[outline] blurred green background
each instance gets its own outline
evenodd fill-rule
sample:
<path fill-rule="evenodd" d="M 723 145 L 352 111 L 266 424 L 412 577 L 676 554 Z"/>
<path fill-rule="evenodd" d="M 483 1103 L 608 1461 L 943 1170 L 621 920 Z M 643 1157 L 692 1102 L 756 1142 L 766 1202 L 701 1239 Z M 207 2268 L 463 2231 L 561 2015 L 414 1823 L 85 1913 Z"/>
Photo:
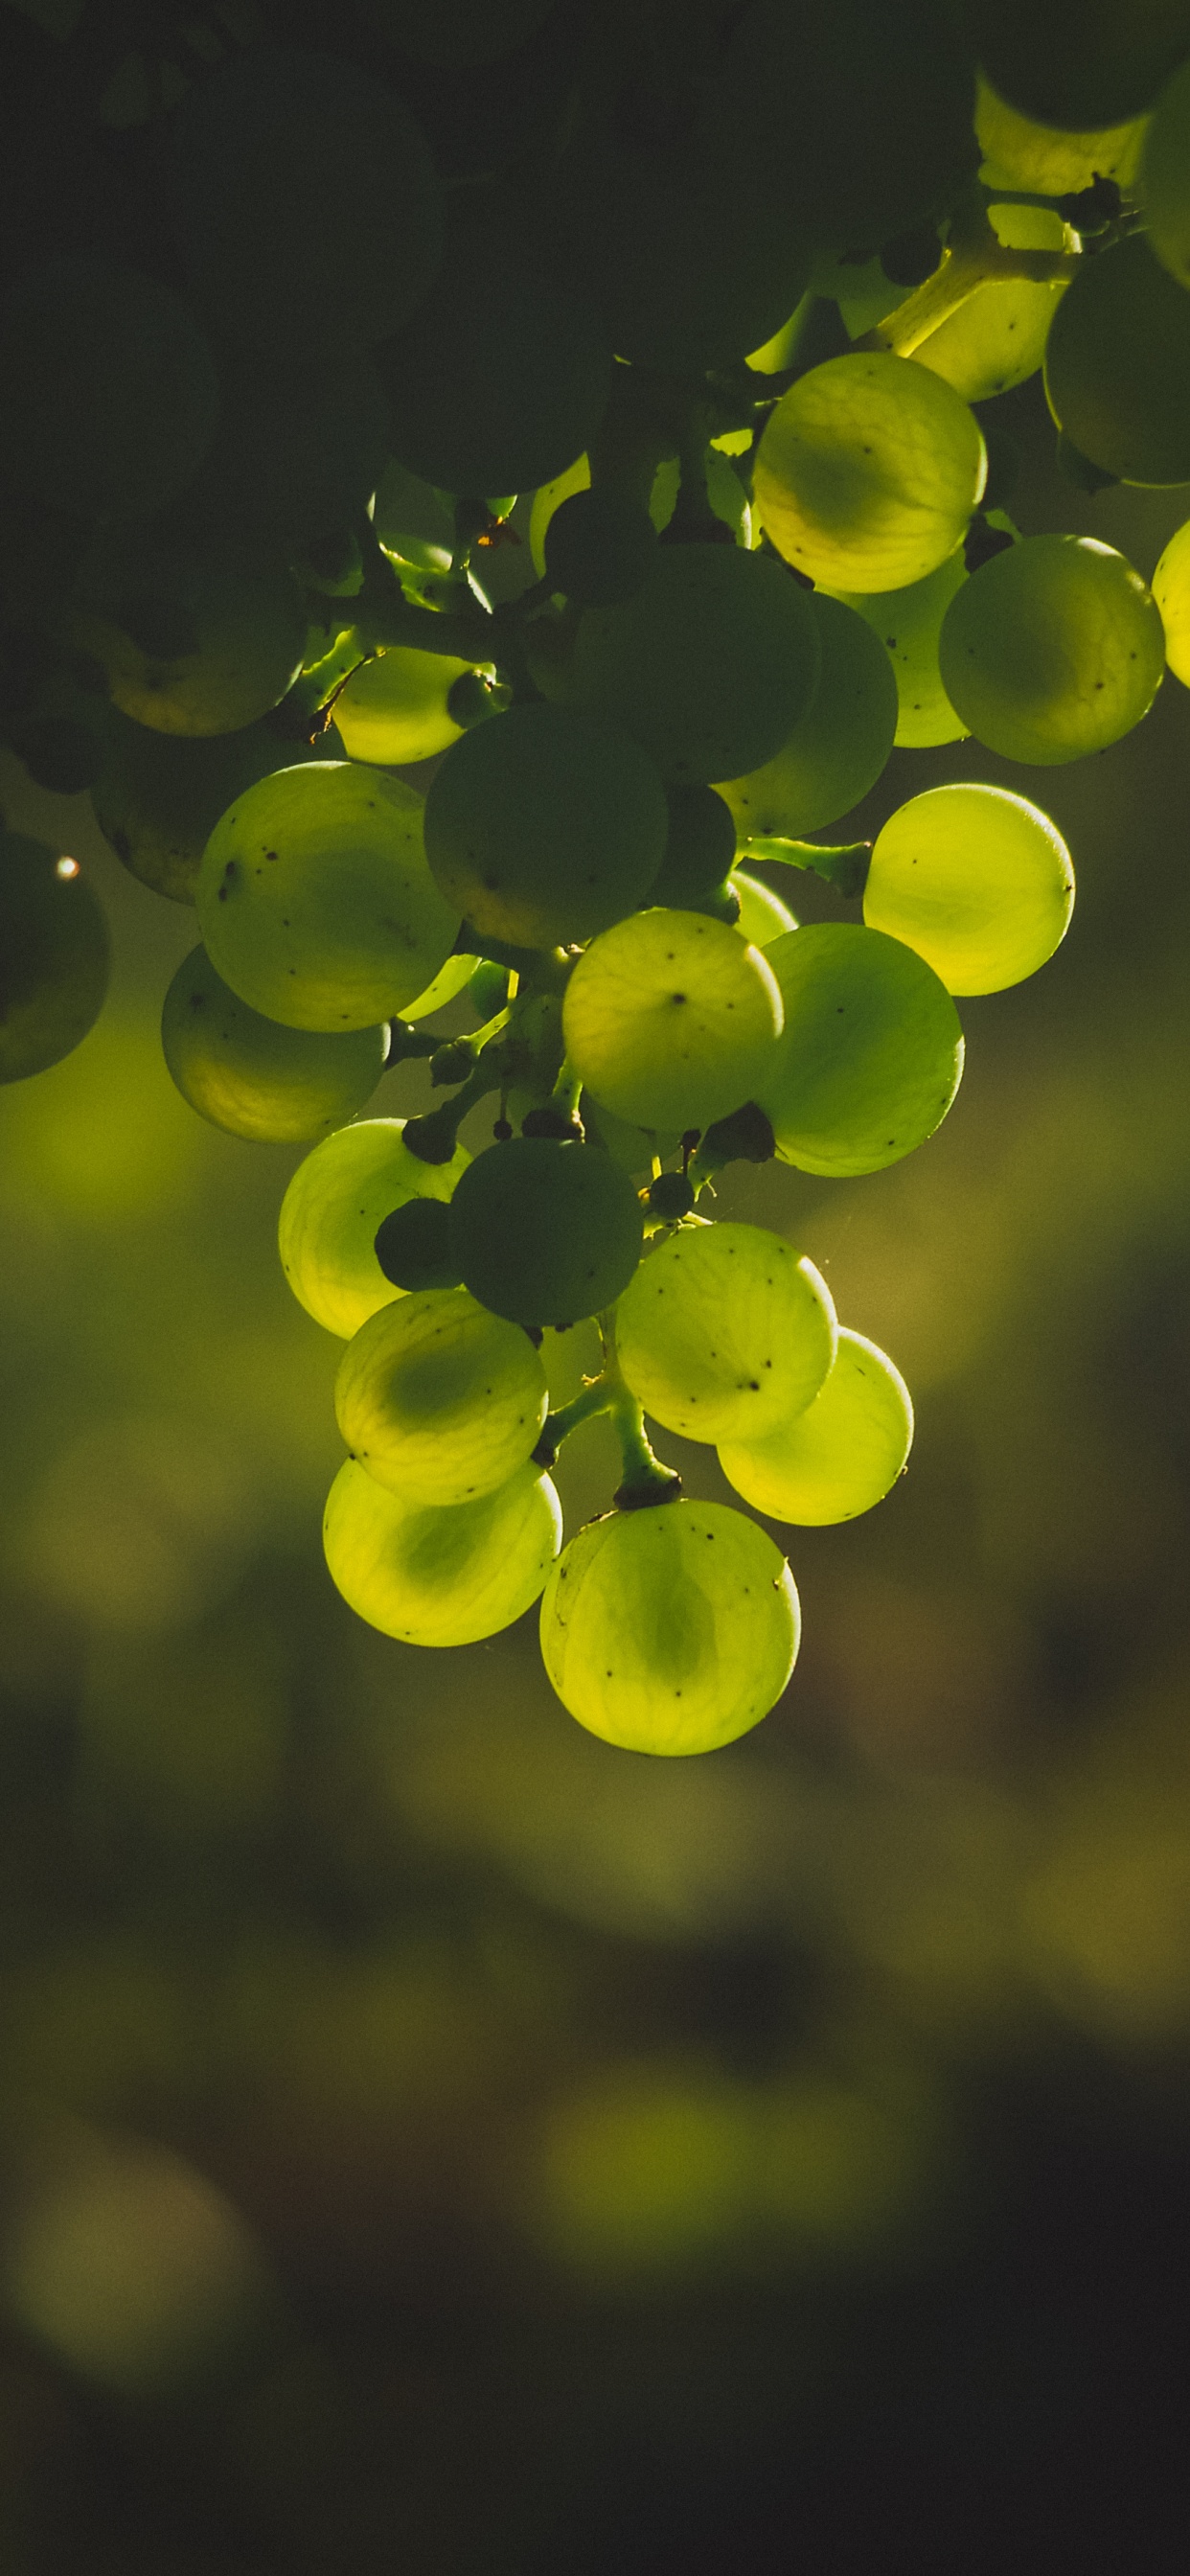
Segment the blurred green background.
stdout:
<path fill-rule="evenodd" d="M 0 1097 L 0 1533 L 1 2568 L 15 2576 L 549 2576 L 564 2570 L 1180 2567 L 1163 2534 L 1185 2502 L 1190 1990 L 1190 1039 L 1190 698 L 1171 677 L 1138 733 L 1076 769 L 1018 772 L 972 745 L 894 759 L 854 829 L 942 778 L 996 778 L 1043 802 L 1071 840 L 1080 896 L 1068 943 L 1036 981 L 964 1008 L 969 1064 L 954 1112 L 928 1148 L 882 1175 L 836 1184 L 745 1166 L 722 1186 L 720 1210 L 773 1223 L 823 1266 L 843 1317 L 892 1352 L 919 1406 L 911 1473 L 867 1521 L 787 1537 L 806 1619 L 802 1660 L 780 1708 L 751 1738 L 696 1764 L 649 1763 L 588 1739 L 554 1700 L 538 1663 L 535 1614 L 492 1643 L 440 1656 L 388 1643 L 351 1618 L 321 1564 L 320 1505 L 340 1455 L 330 1399 L 338 1348 L 289 1298 L 275 1255 L 276 1210 L 297 1153 L 239 1143 L 200 1123 L 171 1088 L 157 1042 L 160 997 L 195 923 L 125 878 L 78 801 L 38 795 L 11 763 L 0 785 L 7 817 L 85 859 L 110 908 L 119 959 L 109 1008 L 70 1060 Z M 1018 522 L 1101 534 L 1150 573 L 1187 493 L 1081 495 L 1056 478 L 1036 384 L 995 406 L 1029 448 Z M 609 1463 L 598 1423 L 576 1438 L 559 1472 L 571 1526 L 604 1501 Z M 726 1495 L 711 1452 L 660 1439 L 695 1493 Z M 386 1077 L 372 1114 L 420 1099 L 417 1067 Z M 824 887 L 785 878 L 803 918 L 842 909 Z M 562 1389 L 586 1356 L 574 1335 L 551 1354 Z"/>

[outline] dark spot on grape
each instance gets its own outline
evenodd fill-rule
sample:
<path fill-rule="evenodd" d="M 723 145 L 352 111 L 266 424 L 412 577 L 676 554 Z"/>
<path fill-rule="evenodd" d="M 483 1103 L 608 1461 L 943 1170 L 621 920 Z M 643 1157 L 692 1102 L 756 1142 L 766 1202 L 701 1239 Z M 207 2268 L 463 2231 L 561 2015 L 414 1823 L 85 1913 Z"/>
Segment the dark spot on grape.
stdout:
<path fill-rule="evenodd" d="M 275 850 L 265 851 L 264 855 L 267 862 L 277 862 L 279 854 Z"/>

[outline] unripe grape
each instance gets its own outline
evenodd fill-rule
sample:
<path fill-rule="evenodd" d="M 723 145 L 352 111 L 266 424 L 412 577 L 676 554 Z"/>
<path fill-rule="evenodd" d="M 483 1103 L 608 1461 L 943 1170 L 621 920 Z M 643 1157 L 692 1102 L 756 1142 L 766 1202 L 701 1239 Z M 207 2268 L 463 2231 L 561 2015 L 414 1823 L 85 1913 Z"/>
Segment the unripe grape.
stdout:
<path fill-rule="evenodd" d="M 836 1336 L 835 1310 L 826 1284 L 812 1264 L 781 1238 L 764 1228 L 735 1223 L 683 1227 L 649 1254 L 621 1298 L 616 1313 L 616 1350 L 624 1378 L 647 1412 L 665 1427 L 697 1441 L 762 1438 L 813 1401 L 833 1362 Z"/>
<path fill-rule="evenodd" d="M 792 1671 L 800 1637 L 799 1601 L 787 1564 L 768 1534 L 728 1506 L 680 1501 L 610 1515 L 587 1526 L 568 1546 L 545 1587 L 540 1620 L 542 1654 L 550 1681 L 569 1712 L 591 1732 L 624 1749 L 663 1755 L 701 1754 L 733 1741 L 763 1718 L 781 1695 Z"/>
<path fill-rule="evenodd" d="M 1074 903 L 1074 878 L 1068 849 L 1050 818 L 1023 798 L 991 785 L 948 784 L 911 799 L 893 814 L 874 843 L 864 894 L 864 922 L 906 943 L 930 964 L 953 995 L 1000 991 L 1032 974 L 1052 955 L 1067 931 Z"/>
<path fill-rule="evenodd" d="M 536 1350 L 521 1328 L 487 1312 L 463 1288 L 416 1292 L 380 1309 L 360 1328 L 343 1356 L 336 1382 L 336 1411 L 341 1433 L 352 1453 L 378 1482 L 406 1499 L 442 1504 L 462 1502 L 495 1490 L 530 1456 L 544 1422 L 548 1403 L 544 1371 Z"/>
<path fill-rule="evenodd" d="M 1107 747 L 1133 728 L 1148 710 L 1164 672 L 1164 639 L 1159 614 L 1140 576 L 1120 553 L 1094 539 L 1051 535 L 1031 537 L 990 559 L 958 589 L 942 624 L 938 662 L 947 697 L 978 740 L 1006 757 L 1040 766 L 1063 763 Z"/>
<path fill-rule="evenodd" d="M 454 1647 L 489 1637 L 510 1625 L 538 1598 L 562 1541 L 562 1509 L 550 1478 L 527 1462 L 491 1493 L 447 1506 L 410 1503 L 385 1490 L 354 1460 L 347 1460 L 332 1485 L 324 1518 L 324 1548 L 331 1577 L 353 1611 L 384 1634 L 421 1647 Z"/>
<path fill-rule="evenodd" d="M 519 1324 L 566 1328 L 611 1304 L 630 1281 L 641 1255 L 642 1209 L 629 1177 L 594 1145 L 528 1133 L 479 1154 L 459 1182 L 449 1209 L 450 1255 L 465 1286 L 486 1308 Z"/>
<path fill-rule="evenodd" d="M 166 994 L 162 1018 L 162 1042 L 166 1065 L 180 1093 L 198 1113 L 228 1133 L 259 1141 L 295 1142 L 328 1135 L 355 1115 L 374 1090 L 383 1069 L 388 1034 L 386 1025 L 339 1034 L 290 1029 L 261 1015 L 228 990 L 201 945 L 179 967 Z"/>
<path fill-rule="evenodd" d="M 817 923 L 775 942 L 767 955 L 782 991 L 785 1023 L 771 1072 L 755 1096 L 773 1124 L 779 1158 L 809 1171 L 837 1178 L 877 1170 L 903 1157 L 933 1133 L 953 1101 L 963 1066 L 963 1037 L 953 1002 L 934 971 L 912 949 L 876 930 L 840 923 Z"/>
<path fill-rule="evenodd" d="M 730 927 L 699 914 L 659 908 L 632 916 L 601 935 L 575 964 L 562 1008 L 566 1052 L 578 1076 L 615 1115 L 637 1126 L 677 1131 L 705 1127 L 751 1098 L 771 1072 L 782 1016 L 779 992 L 766 959 Z"/>
<path fill-rule="evenodd" d="M 833 1366 L 810 1405 L 764 1441 L 720 1443 L 719 1460 L 725 1476 L 744 1500 L 773 1519 L 801 1525 L 825 1525 L 849 1519 L 873 1507 L 890 1489 L 905 1467 L 913 1435 L 913 1411 L 908 1389 L 891 1361 L 870 1340 L 841 1328 Z"/>
<path fill-rule="evenodd" d="M 57 1063 L 77 1046 L 93 1024 L 105 999 L 110 971 L 110 943 L 105 916 L 77 862 L 24 835 L 0 830 L 0 1083 L 22 1079 Z"/>
<path fill-rule="evenodd" d="M 444 1164 L 431 1164 L 412 1154 L 403 1143 L 404 1120 L 372 1119 L 345 1126 L 306 1156 L 292 1177 L 282 1203 L 279 1224 L 281 1266 L 294 1295 L 322 1326 L 345 1339 L 401 1292 L 380 1268 L 374 1247 L 377 1231 L 386 1217 L 410 1200 L 447 1201 L 471 1158 L 460 1145 Z"/>
<path fill-rule="evenodd" d="M 794 384 L 772 411 L 757 454 L 754 487 L 762 523 L 780 553 L 817 583 L 839 591 L 885 590 L 922 580 L 952 553 L 983 490 L 987 457 L 978 421 L 950 386 L 913 362 L 886 353 L 856 353 L 826 361 Z"/>

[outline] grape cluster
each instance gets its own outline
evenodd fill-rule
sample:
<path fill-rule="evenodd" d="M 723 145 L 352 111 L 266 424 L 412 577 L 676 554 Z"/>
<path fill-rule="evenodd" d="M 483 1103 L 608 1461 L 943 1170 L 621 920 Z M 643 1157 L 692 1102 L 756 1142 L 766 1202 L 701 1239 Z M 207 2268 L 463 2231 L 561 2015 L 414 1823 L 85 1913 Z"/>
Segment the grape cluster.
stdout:
<path fill-rule="evenodd" d="M 1062 463 L 1080 486 L 1190 482 L 1190 0 L 1122 12 L 1079 0 L 817 1 L 669 0 L 347 0 L 338 15 L 266 5 L 139 13 L 136 56 L 17 21 L 5 28 L 15 123 L 0 351 L 0 731 L 42 787 L 89 792 L 103 836 L 142 885 L 193 910 L 200 938 L 164 997 L 168 1072 L 196 1112 L 236 1137 L 309 1144 L 281 1206 L 280 1260 L 295 1297 L 344 1347 L 335 1398 L 347 1455 L 325 1508 L 329 1572 L 360 1617 L 404 1642 L 444 1647 L 491 1636 L 539 1600 L 545 1669 L 570 1713 L 614 1745 L 678 1755 L 733 1740 L 774 1706 L 799 1647 L 799 1601 L 781 1548 L 745 1511 L 685 1499 L 644 1424 L 711 1445 L 740 1501 L 780 1524 L 829 1524 L 871 1509 L 906 1466 L 913 1409 L 892 1360 L 845 1325 L 808 1256 L 771 1229 L 713 1219 L 715 1175 L 741 1157 L 837 1178 L 881 1170 L 929 1139 L 953 1103 L 964 1063 L 957 998 L 1003 990 L 1043 965 L 1066 933 L 1075 889 L 1063 838 L 1031 799 L 993 784 L 941 785 L 900 804 L 873 844 L 818 841 L 868 794 L 897 746 L 975 741 L 1032 768 L 1099 752 L 1142 721 L 1168 664 L 1190 686 L 1190 523 L 1171 540 L 1152 587 L 1109 545 L 1014 525 L 1012 443 L 976 410 L 1041 367 Z M 109 948 L 102 912 L 75 859 L 9 831 L 0 840 L 0 1079 L 33 1075 L 79 1044 L 103 1003 Z M 622 1478 L 607 1511 L 568 1539 L 550 1472 L 565 1438 L 598 1412 L 618 1431 Z M 597 1318 L 603 1366 L 551 1413 L 542 1336 Z M 858 913 L 801 927 L 755 864 L 815 869 Z M 418 1118 L 361 1117 L 386 1066 L 420 1055 L 443 1099 Z M 27 185 L 36 152 L 53 166 L 64 119 L 73 176 L 52 209 Z M 474 1032 L 435 1025 L 465 995 Z"/>

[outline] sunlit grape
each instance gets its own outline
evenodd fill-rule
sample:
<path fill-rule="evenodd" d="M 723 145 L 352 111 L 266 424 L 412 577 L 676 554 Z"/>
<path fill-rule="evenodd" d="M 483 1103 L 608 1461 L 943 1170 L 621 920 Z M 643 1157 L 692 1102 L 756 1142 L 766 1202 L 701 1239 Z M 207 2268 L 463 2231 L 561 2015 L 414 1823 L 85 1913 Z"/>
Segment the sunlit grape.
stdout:
<path fill-rule="evenodd" d="M 1183 63 L 1161 91 L 1144 139 L 1140 186 L 1151 246 L 1166 269 L 1184 288 L 1190 285 L 1190 64 Z"/>
<path fill-rule="evenodd" d="M 546 1378 L 536 1348 L 522 1328 L 488 1313 L 464 1288 L 408 1294 L 378 1310 L 350 1341 L 336 1379 L 336 1409 L 340 1430 L 352 1454 L 376 1481 L 407 1501 L 460 1503 L 494 1491 L 525 1462 L 537 1441 L 547 1410 Z"/>
<path fill-rule="evenodd" d="M 447 701 L 454 684 L 473 666 L 450 656 L 399 647 L 388 649 L 380 657 L 362 663 L 335 700 L 335 721 L 349 758 L 381 765 L 411 764 L 438 754 L 458 740 L 462 729 L 448 712 Z"/>
<path fill-rule="evenodd" d="M 880 776 L 892 747 L 897 720 L 897 686 L 874 617 L 865 624 L 866 605 L 857 599 L 862 615 L 820 592 L 809 601 L 819 636 L 822 667 L 814 694 L 777 754 L 750 775 L 720 784 L 719 792 L 734 815 L 741 840 L 802 837 L 836 820 L 859 802 Z"/>
<path fill-rule="evenodd" d="M 920 581 L 897 590 L 847 594 L 847 604 L 867 622 L 884 644 L 892 665 L 898 703 L 894 742 L 901 748 L 929 748 L 966 737 L 968 730 L 947 698 L 939 670 L 939 643 L 942 624 L 953 597 L 968 577 L 961 545 L 933 572 Z"/>
<path fill-rule="evenodd" d="M 810 1405 L 764 1441 L 720 1443 L 719 1460 L 727 1480 L 752 1507 L 779 1521 L 820 1526 L 849 1519 L 873 1507 L 891 1488 L 904 1468 L 913 1436 L 913 1411 L 908 1389 L 892 1362 L 868 1339 L 841 1327 L 833 1366 Z"/>
<path fill-rule="evenodd" d="M 372 1094 L 383 1067 L 387 1038 L 386 1026 L 331 1035 L 287 1028 L 254 1011 L 225 986 L 199 945 L 176 972 L 165 999 L 162 1022 L 162 1047 L 171 1077 L 192 1108 L 226 1132 L 261 1141 L 292 1142 L 325 1136 L 351 1118 Z"/>
<path fill-rule="evenodd" d="M 1140 576 L 1121 554 L 1095 539 L 1051 535 L 1028 538 L 991 558 L 957 591 L 942 625 L 938 664 L 947 696 L 977 739 L 1008 758 L 1039 765 L 1061 764 L 1107 747 L 1133 728 L 1147 712 L 1164 672 L 1164 643 L 1160 616 Z"/>
<path fill-rule="evenodd" d="M 541 1649 L 550 1682 L 569 1711 L 587 1730 L 624 1749 L 666 1756 L 712 1751 L 748 1731 L 773 1708 L 792 1672 L 800 1636 L 799 1602 L 787 1564 L 770 1537 L 730 1506 L 680 1501 L 610 1515 L 589 1525 L 567 1546 L 546 1587 L 541 1610 Z"/>
<path fill-rule="evenodd" d="M 1171 669 L 1185 685 L 1190 686 L 1190 521 L 1186 521 L 1170 539 L 1157 565 L 1153 578 L 1153 595 L 1164 629 L 1166 658 Z"/>
<path fill-rule="evenodd" d="M 757 1093 L 771 1070 L 782 1017 L 779 989 L 765 958 L 733 929 L 703 915 L 658 908 L 632 916 L 601 935 L 578 961 L 567 985 L 562 1026 L 569 1058 L 578 1076 L 613 1113 L 633 1125 L 678 1130 L 706 1126 Z"/>
<path fill-rule="evenodd" d="M 827 361 L 796 381 L 771 413 L 757 456 L 753 485 L 764 529 L 787 561 L 833 591 L 885 590 L 922 580 L 952 553 L 983 491 L 987 455 L 978 422 L 951 387 L 914 362 L 883 353 L 856 353 Z"/>
<path fill-rule="evenodd" d="M 954 1004 L 937 975 L 913 950 L 878 930 L 837 923 L 818 923 L 801 928 L 766 951 L 782 993 L 785 1025 L 769 1073 L 755 1094 L 773 1124 L 779 1157 L 807 1171 L 838 1177 L 881 1169 L 906 1155 L 933 1133 L 951 1104 L 963 1069 L 963 1037 Z"/>
<path fill-rule="evenodd" d="M 902 941 L 927 960 L 950 992 L 961 995 L 1002 990 L 1033 973 L 1054 953 L 1069 925 L 1074 899 L 1074 879 L 1068 849 L 1052 820 L 1025 799 L 990 785 L 948 784 L 910 799 L 891 816 L 874 843 L 864 895 L 864 922 Z"/>
<path fill-rule="evenodd" d="M 562 1541 L 562 1510 L 550 1478 L 527 1462 L 492 1492 L 452 1505 L 414 1504 L 385 1489 L 354 1460 L 347 1460 L 328 1494 L 323 1531 L 327 1564 L 336 1586 L 357 1614 L 386 1635 L 423 1647 L 454 1647 L 494 1635 L 514 1621 L 538 1598 Z"/>
<path fill-rule="evenodd" d="M 616 1308 L 616 1348 L 623 1376 L 648 1413 L 665 1427 L 700 1441 L 762 1438 L 813 1400 L 833 1362 L 836 1331 L 834 1307 L 826 1284 L 811 1263 L 782 1238 L 759 1226 L 722 1223 L 682 1227 L 644 1259 Z"/>
<path fill-rule="evenodd" d="M 403 1143 L 404 1119 L 371 1119 L 342 1127 L 301 1161 L 281 1201 L 279 1245 L 283 1273 L 299 1302 L 329 1331 L 349 1339 L 369 1317 L 401 1293 L 381 1270 L 374 1248 L 376 1234 L 386 1215 L 415 1198 L 447 1201 L 471 1158 L 461 1146 L 447 1164 L 433 1165 L 410 1153 Z"/>

